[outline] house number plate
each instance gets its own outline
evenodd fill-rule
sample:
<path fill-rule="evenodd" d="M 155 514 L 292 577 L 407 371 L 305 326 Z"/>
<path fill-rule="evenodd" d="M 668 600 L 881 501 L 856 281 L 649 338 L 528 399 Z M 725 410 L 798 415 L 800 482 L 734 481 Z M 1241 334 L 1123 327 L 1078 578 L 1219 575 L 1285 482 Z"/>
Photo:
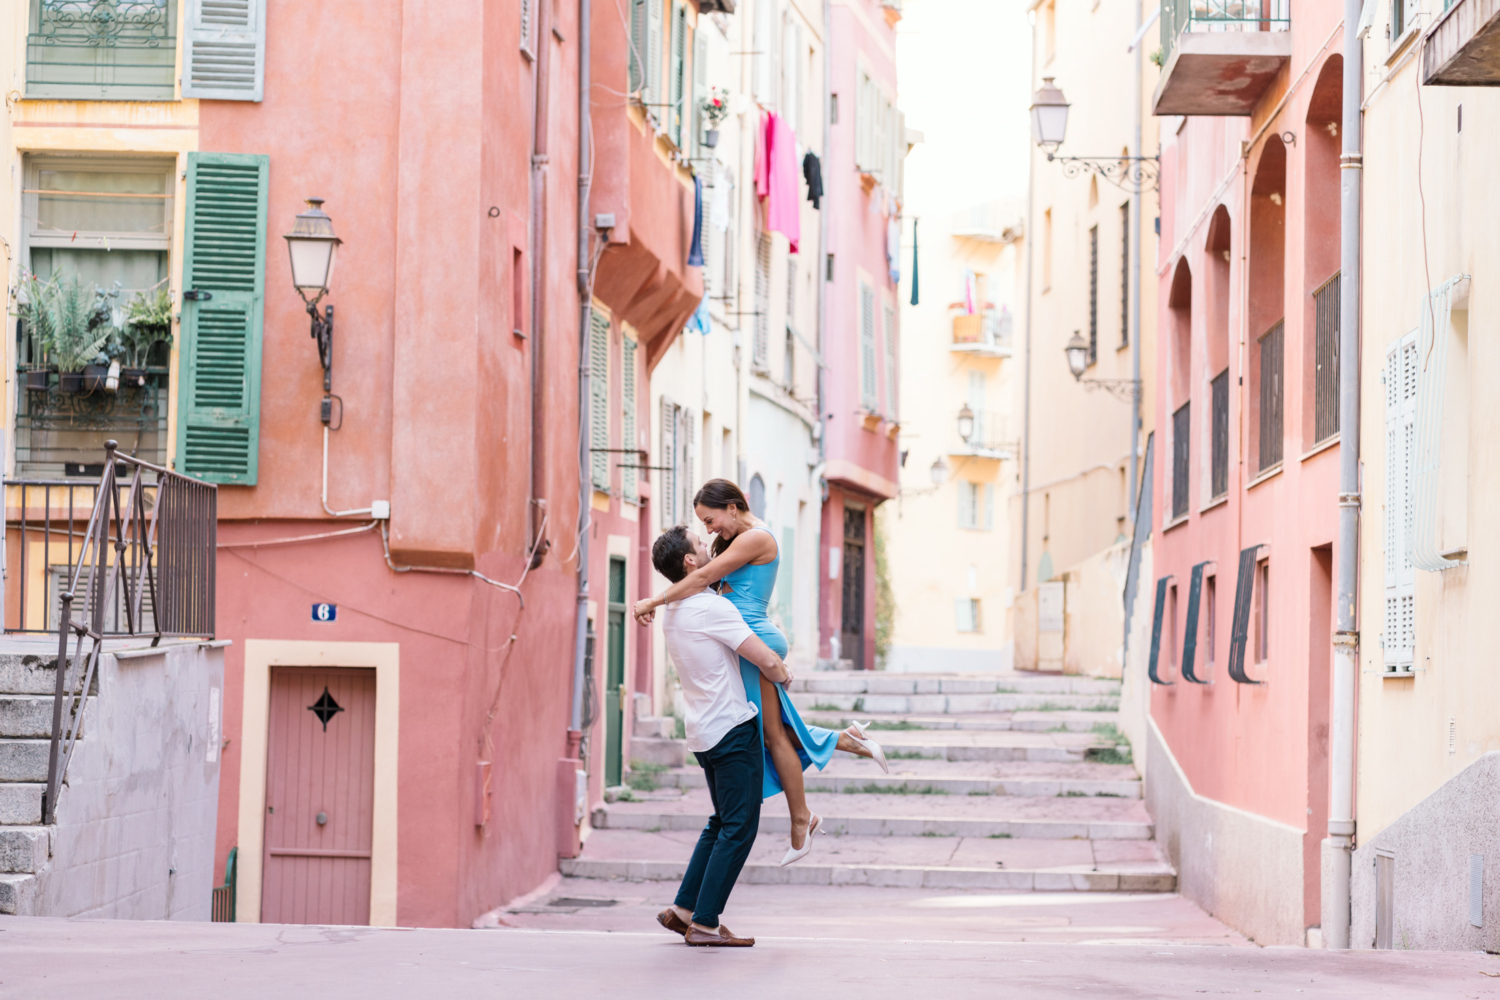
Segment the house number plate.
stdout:
<path fill-rule="evenodd" d="M 337 614 L 337 605 L 326 603 L 316 603 L 311 606 L 311 616 L 313 621 L 324 622 L 332 622 L 336 620 Z"/>

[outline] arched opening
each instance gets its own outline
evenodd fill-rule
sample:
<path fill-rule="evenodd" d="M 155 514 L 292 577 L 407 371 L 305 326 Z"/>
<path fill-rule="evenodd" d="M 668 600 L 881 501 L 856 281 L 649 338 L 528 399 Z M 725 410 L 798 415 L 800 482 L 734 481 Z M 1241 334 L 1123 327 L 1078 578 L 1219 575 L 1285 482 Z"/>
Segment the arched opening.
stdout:
<path fill-rule="evenodd" d="M 1206 303 L 1205 374 L 1209 381 L 1209 455 L 1210 499 L 1227 494 L 1229 458 L 1229 360 L 1232 246 L 1230 217 L 1226 206 L 1220 205 L 1211 218 L 1205 250 L 1205 293 Z"/>
<path fill-rule="evenodd" d="M 1192 273 L 1185 257 L 1177 262 L 1168 298 L 1170 322 L 1169 341 L 1170 384 L 1172 477 L 1171 482 L 1171 510 L 1173 520 L 1188 514 L 1190 493 L 1191 417 Z"/>
<path fill-rule="evenodd" d="M 1306 205 L 1304 213 L 1303 329 L 1313 335 L 1303 337 L 1302 421 L 1301 430 L 1304 448 L 1329 439 L 1338 432 L 1338 342 L 1340 242 L 1340 191 L 1339 158 L 1341 149 L 1342 85 L 1342 58 L 1334 55 L 1324 63 L 1309 103 L 1304 134 Z"/>
<path fill-rule="evenodd" d="M 1247 322 L 1251 339 L 1246 401 L 1250 411 L 1250 458 L 1256 475 L 1281 463 L 1284 443 L 1284 365 L 1286 169 L 1287 159 L 1286 148 L 1279 136 L 1272 136 L 1266 143 L 1258 161 L 1250 198 Z"/>

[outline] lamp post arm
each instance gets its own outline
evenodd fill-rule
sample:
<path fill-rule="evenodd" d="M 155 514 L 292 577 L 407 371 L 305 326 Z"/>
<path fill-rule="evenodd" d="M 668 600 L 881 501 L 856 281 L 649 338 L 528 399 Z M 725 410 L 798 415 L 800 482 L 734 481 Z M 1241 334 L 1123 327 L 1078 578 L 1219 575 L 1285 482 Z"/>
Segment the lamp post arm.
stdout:
<path fill-rule="evenodd" d="M 1093 157 L 1059 156 L 1050 152 L 1047 157 L 1048 161 L 1060 164 L 1065 177 L 1076 178 L 1085 174 L 1094 174 L 1127 191 L 1159 190 L 1159 178 L 1160 162 L 1158 156 L 1113 156 Z"/>

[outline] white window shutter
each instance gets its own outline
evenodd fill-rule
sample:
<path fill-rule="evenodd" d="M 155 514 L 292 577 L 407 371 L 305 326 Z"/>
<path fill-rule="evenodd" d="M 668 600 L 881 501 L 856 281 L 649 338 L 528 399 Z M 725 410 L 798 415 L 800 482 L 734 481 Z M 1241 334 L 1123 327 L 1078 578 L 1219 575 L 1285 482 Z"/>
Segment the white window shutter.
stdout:
<path fill-rule="evenodd" d="M 693 500 L 696 490 L 695 466 L 694 459 L 696 447 L 696 424 L 698 419 L 695 411 L 689 408 L 681 411 L 682 429 L 679 440 L 681 441 L 681 459 L 678 467 L 681 481 L 681 499 L 679 520 L 683 523 L 691 523 L 694 515 Z"/>
<path fill-rule="evenodd" d="M 263 98 L 266 0 L 188 0 L 181 95 L 186 98 L 250 101 L 260 102 Z"/>
<path fill-rule="evenodd" d="M 983 528 L 986 530 L 992 530 L 994 526 L 994 484 L 988 482 L 984 487 L 984 513 Z"/>
<path fill-rule="evenodd" d="M 972 600 L 968 598 L 957 598 L 955 603 L 956 631 L 963 633 L 975 631 L 975 626 Z"/>
<path fill-rule="evenodd" d="M 657 464 L 661 466 L 658 482 L 660 491 L 653 491 L 660 512 L 661 526 L 664 530 L 677 523 L 674 491 L 677 487 L 677 478 L 674 473 L 677 466 L 677 406 L 664 394 L 660 401 L 660 446 Z"/>
<path fill-rule="evenodd" d="M 1414 589 L 1415 571 L 1412 559 L 1415 522 L 1412 470 L 1414 450 L 1416 388 L 1418 369 L 1416 338 L 1414 332 L 1399 339 L 1388 352 L 1385 375 L 1386 424 L 1385 585 L 1385 619 L 1383 660 L 1388 671 L 1412 670 L 1414 659 Z"/>

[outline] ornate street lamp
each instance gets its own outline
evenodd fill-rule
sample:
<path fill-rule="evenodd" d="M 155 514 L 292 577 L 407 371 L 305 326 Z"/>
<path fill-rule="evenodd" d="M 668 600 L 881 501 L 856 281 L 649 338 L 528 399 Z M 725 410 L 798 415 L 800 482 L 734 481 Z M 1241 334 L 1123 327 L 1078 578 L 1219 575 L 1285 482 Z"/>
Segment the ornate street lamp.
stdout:
<path fill-rule="evenodd" d="M 1038 146 L 1046 151 L 1048 161 L 1061 163 L 1064 177 L 1074 178 L 1086 173 L 1095 174 L 1123 189 L 1136 191 L 1157 189 L 1159 184 L 1159 158 L 1123 156 L 1105 157 L 1059 157 L 1054 154 L 1065 138 L 1070 105 L 1052 77 L 1044 77 L 1042 86 L 1034 95 L 1031 107 L 1033 140 Z"/>
<path fill-rule="evenodd" d="M 331 219 L 322 210 L 323 198 L 307 198 L 307 211 L 297 215 L 293 230 L 284 237 L 287 241 L 294 285 L 305 304 L 311 319 L 311 337 L 317 341 L 320 362 L 323 368 L 325 393 L 331 393 L 332 336 L 333 332 L 333 306 L 326 306 L 323 315 L 319 315 L 318 302 L 327 294 L 333 272 L 337 249 L 342 241 L 334 233 Z M 331 407 L 325 398 L 322 418 L 325 424 L 329 422 Z"/>
<path fill-rule="evenodd" d="M 1128 401 L 1135 400 L 1140 390 L 1140 381 L 1132 379 L 1088 379 L 1082 378 L 1089 365 L 1089 349 L 1088 344 L 1076 330 L 1065 346 L 1065 353 L 1069 369 L 1076 381 L 1083 385 L 1088 389 L 1103 389 L 1117 398 Z"/>
<path fill-rule="evenodd" d="M 1076 330 L 1065 347 L 1065 352 L 1069 368 L 1075 380 L 1081 380 L 1088 366 L 1088 345 Z"/>
<path fill-rule="evenodd" d="M 949 472 L 949 467 L 945 459 L 940 455 L 934 462 L 930 468 L 930 476 L 934 489 L 939 488 L 945 484 L 947 480 Z"/>
<path fill-rule="evenodd" d="M 959 412 L 957 419 L 957 428 L 961 439 L 967 443 L 973 437 L 975 430 L 975 415 L 966 403 Z"/>

